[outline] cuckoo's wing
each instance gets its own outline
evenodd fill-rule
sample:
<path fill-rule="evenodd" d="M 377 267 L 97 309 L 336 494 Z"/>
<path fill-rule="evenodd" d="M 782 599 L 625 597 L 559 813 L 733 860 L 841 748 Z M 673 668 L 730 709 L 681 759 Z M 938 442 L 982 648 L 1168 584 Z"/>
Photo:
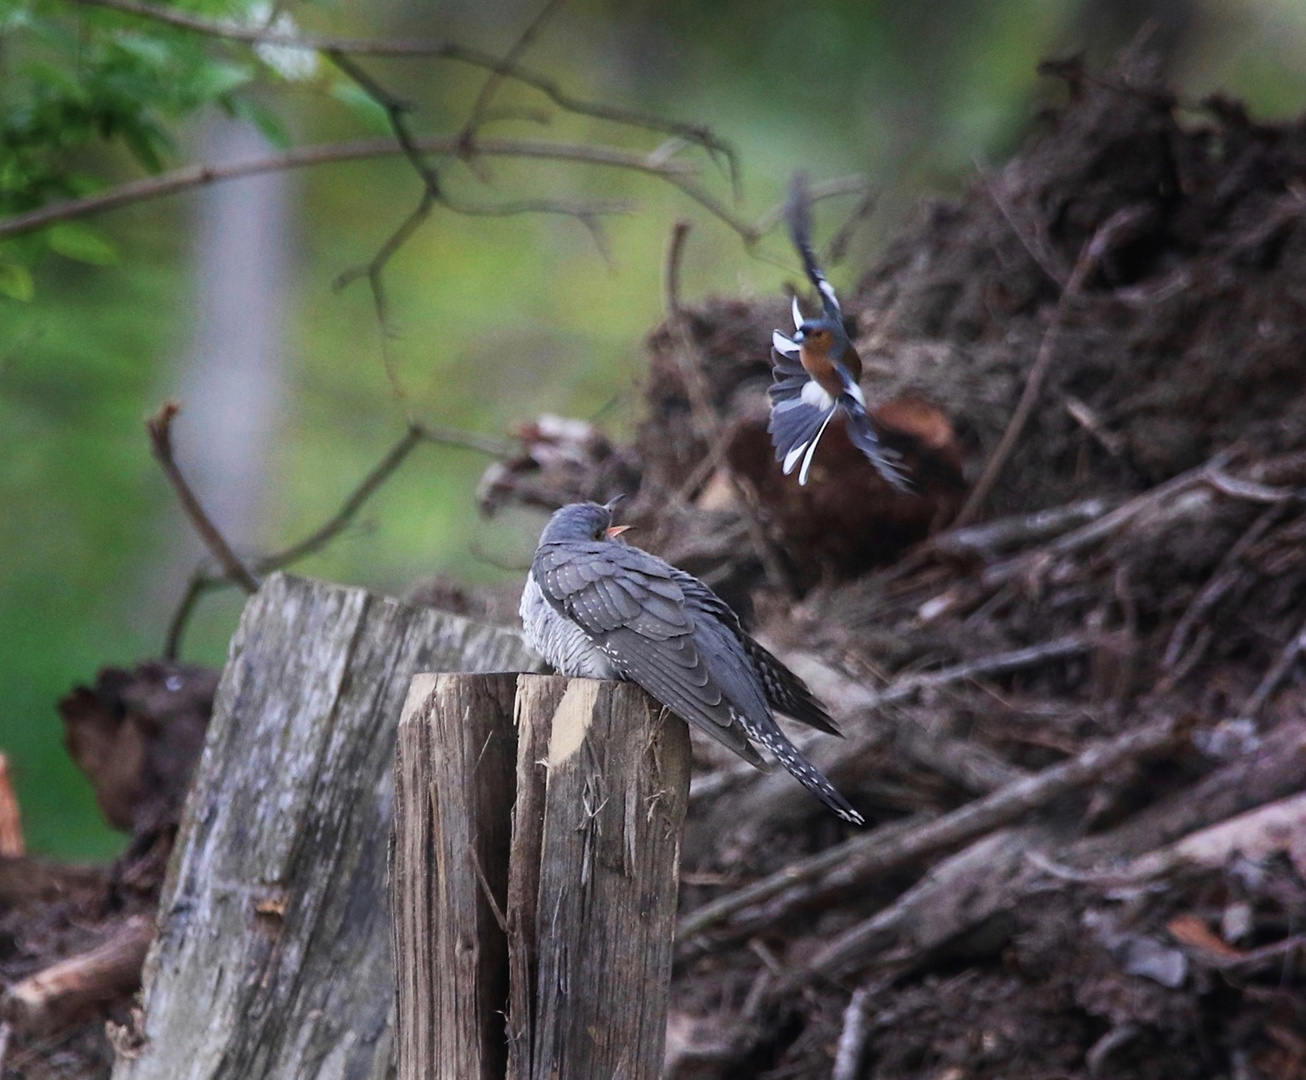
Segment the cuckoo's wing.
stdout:
<path fill-rule="evenodd" d="M 674 581 L 670 565 L 640 550 L 606 542 L 554 545 L 537 552 L 533 570 L 545 597 L 558 611 L 575 622 L 625 677 L 643 687 L 659 702 L 754 765 L 764 764 L 739 721 L 739 710 L 708 664 L 712 643 L 699 641 L 680 586 Z M 706 645 L 709 657 L 704 657 L 702 645 Z"/>
<path fill-rule="evenodd" d="M 735 612 L 704 583 L 684 571 L 676 570 L 675 580 L 681 587 L 692 611 L 708 613 L 730 629 L 760 681 L 767 702 L 772 709 L 821 731 L 843 737 L 825 708 L 813 694 L 802 679 L 743 629 Z"/>

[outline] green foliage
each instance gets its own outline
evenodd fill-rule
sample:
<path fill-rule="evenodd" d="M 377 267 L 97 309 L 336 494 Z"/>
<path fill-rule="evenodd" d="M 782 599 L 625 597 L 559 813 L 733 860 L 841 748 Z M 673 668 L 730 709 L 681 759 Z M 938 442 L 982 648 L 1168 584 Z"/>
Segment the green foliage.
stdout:
<path fill-rule="evenodd" d="M 53 201 L 86 195 L 100 187 L 96 174 L 85 167 L 98 154 L 118 148 L 146 172 L 158 172 L 175 160 L 174 125 L 204 106 L 214 106 L 257 125 L 274 144 L 289 145 L 283 123 L 259 96 L 260 86 L 294 74 L 279 53 L 291 53 L 311 57 L 297 50 L 252 49 L 239 43 L 225 43 L 156 22 L 49 0 L 0 0 L 0 216 L 35 209 Z M 103 236 L 82 226 L 61 227 L 0 245 L 0 295 L 23 300 L 31 295 L 31 279 L 19 265 L 33 266 L 48 249 L 76 260 L 105 266 L 117 256 Z M 268 10 L 261 0 L 250 0 L 234 10 L 226 3 L 212 15 L 256 25 Z"/>

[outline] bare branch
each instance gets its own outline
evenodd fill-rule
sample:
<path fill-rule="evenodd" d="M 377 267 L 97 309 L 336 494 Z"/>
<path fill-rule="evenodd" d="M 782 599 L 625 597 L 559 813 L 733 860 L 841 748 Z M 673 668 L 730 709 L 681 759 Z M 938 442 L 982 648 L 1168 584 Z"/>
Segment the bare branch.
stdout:
<path fill-rule="evenodd" d="M 598 220 L 598 214 L 630 210 L 629 202 L 573 204 L 548 200 L 524 200 L 508 204 L 485 206 L 453 199 L 444 190 L 438 173 L 421 151 L 408 122 L 409 104 L 390 92 L 346 53 L 329 49 L 326 56 L 385 112 L 397 143 L 424 185 L 417 205 L 405 218 L 368 263 L 345 271 L 336 279 L 335 289 L 342 289 L 361 277 L 369 282 L 381 335 L 381 347 L 386 374 L 396 398 L 402 399 L 406 396 L 399 380 L 389 342 L 392 332 L 388 317 L 388 305 L 383 278 L 385 267 L 422 225 L 436 204 L 468 215 L 499 216 L 522 213 L 559 213 L 578 218 L 590 232 L 605 258 L 608 250 Z M 459 137 L 460 152 L 466 147 L 465 133 Z"/>
<path fill-rule="evenodd" d="M 259 571 L 266 572 L 282 568 L 322 549 L 344 530 L 367 501 L 403 463 L 415 447 L 423 441 L 423 434 L 418 427 L 412 425 L 350 494 L 334 515 L 305 538 L 275 554 L 258 560 Z"/>
<path fill-rule="evenodd" d="M 0 219 L 0 239 L 28 233 L 58 222 L 80 218 L 223 181 L 291 169 L 396 156 L 407 152 L 391 138 L 374 138 L 300 147 L 269 155 L 218 165 L 191 165 L 116 186 L 93 195 L 57 203 Z M 610 147 L 533 140 L 477 139 L 477 153 L 482 155 L 567 161 L 625 169 L 660 177 L 683 176 L 693 173 L 693 166 L 682 162 L 652 160 L 650 156 Z M 458 152 L 458 136 L 418 136 L 412 142 L 419 153 L 452 155 Z"/>
<path fill-rule="evenodd" d="M 359 56 L 444 59 L 479 67 L 536 89 L 567 112 L 634 127 L 677 135 L 726 160 L 732 180 L 739 174 L 735 149 L 703 125 L 683 123 L 612 105 L 579 99 L 563 91 L 554 79 L 483 51 L 448 41 L 411 39 L 371 40 L 302 33 L 288 34 L 216 20 L 138 0 L 71 0 L 80 6 L 101 8 L 151 20 L 177 28 L 225 40 Z"/>
<path fill-rule="evenodd" d="M 251 594 L 258 590 L 258 582 L 237 556 L 212 520 L 204 510 L 182 473 L 175 459 L 171 438 L 171 425 L 180 408 L 175 401 L 167 401 L 160 409 L 158 413 L 147 421 L 153 452 L 174 489 L 183 508 L 199 536 L 222 568 L 227 579 Z"/>
<path fill-rule="evenodd" d="M 488 76 L 477 96 L 459 136 L 464 153 L 468 158 L 475 154 L 474 138 L 481 127 L 487 122 L 489 106 L 504 80 L 506 74 L 500 70 L 493 70 Z M 561 6 L 563 0 L 547 0 L 537 16 L 522 32 L 503 60 L 503 64 L 515 66 L 551 18 Z"/>
<path fill-rule="evenodd" d="M 422 442 L 464 449 L 500 458 L 511 456 L 518 448 L 512 441 L 441 426 L 411 423 L 404 433 L 346 497 L 338 510 L 308 536 L 278 551 L 254 560 L 254 565 L 260 574 L 285 568 L 325 548 L 351 524 L 366 504 L 387 482 Z M 176 659 L 188 623 L 204 594 L 231 584 L 229 577 L 210 573 L 201 563 L 192 574 L 185 592 L 171 618 L 164 646 L 164 657 Z"/>
<path fill-rule="evenodd" d="M 182 642 L 191 617 L 204 593 L 221 587 L 227 583 L 225 578 L 213 576 L 206 572 L 204 565 L 200 564 L 192 573 L 182 598 L 171 616 L 165 638 L 162 655 L 166 659 L 173 660 L 179 657 Z"/>

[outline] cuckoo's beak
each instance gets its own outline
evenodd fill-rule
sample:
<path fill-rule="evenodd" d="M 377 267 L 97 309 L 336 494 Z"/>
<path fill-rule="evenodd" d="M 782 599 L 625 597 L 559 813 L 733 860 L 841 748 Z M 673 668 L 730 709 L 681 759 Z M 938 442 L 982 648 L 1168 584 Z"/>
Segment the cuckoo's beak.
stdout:
<path fill-rule="evenodd" d="M 606 531 L 607 538 L 615 539 L 623 534 L 631 528 L 631 525 L 610 526 Z"/>

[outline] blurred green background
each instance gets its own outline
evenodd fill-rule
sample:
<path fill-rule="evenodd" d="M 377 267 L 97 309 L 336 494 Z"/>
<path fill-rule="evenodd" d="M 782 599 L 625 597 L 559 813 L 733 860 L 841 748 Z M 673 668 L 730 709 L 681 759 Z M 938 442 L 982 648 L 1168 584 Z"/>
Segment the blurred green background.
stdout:
<path fill-rule="evenodd" d="M 769 294 L 791 275 L 784 241 L 772 237 L 754 258 L 732 232 L 659 179 L 579 165 L 493 160 L 481 171 L 446 162 L 446 183 L 466 199 L 633 197 L 638 213 L 608 220 L 609 262 L 576 222 L 555 216 L 461 217 L 438 209 L 389 267 L 393 370 L 408 399 L 398 401 L 382 360 L 380 333 L 365 284 L 334 293 L 333 278 L 371 255 L 420 195 L 416 175 L 398 159 L 331 166 L 139 204 L 94 219 L 116 258 L 72 259 L 32 242 L 0 244 L 0 258 L 31 269 L 33 290 L 0 297 L 0 746 L 13 767 L 31 850 L 67 857 L 102 857 L 120 849 L 64 751 L 55 701 L 102 666 L 157 656 L 170 614 L 198 551 L 149 452 L 142 421 L 169 395 L 184 403 L 175 431 L 183 464 L 242 551 L 269 550 L 319 524 L 401 432 L 406 409 L 430 421 L 498 435 L 545 411 L 593 418 L 618 436 L 637 418 L 643 337 L 661 316 L 663 258 L 671 223 L 683 216 L 695 222 L 685 263 L 686 296 Z M 821 179 L 862 172 L 884 195 L 835 282 L 848 284 L 927 193 L 957 191 L 973 178 L 974 161 L 1000 162 L 1034 130 L 1038 110 L 1060 90 L 1035 74 L 1039 59 L 1081 48 L 1100 64 L 1153 18 L 1172 81 L 1192 100 L 1218 87 L 1245 98 L 1258 118 L 1293 116 L 1306 102 L 1306 5 L 1299 0 L 945 0 L 923 3 L 637 0 L 620 6 L 573 0 L 554 15 L 526 59 L 575 94 L 706 124 L 740 151 L 745 218 L 769 209 L 798 165 Z M 530 553 L 533 522 L 480 522 L 472 496 L 486 459 L 464 450 L 424 446 L 338 543 L 297 570 L 395 593 L 438 571 L 472 583 L 513 577 L 490 562 L 522 562 Z M 319 67 L 305 77 L 280 81 L 264 72 L 232 95 L 244 120 L 182 102 L 166 122 L 160 165 L 262 153 L 249 116 L 293 144 L 374 134 L 386 129 Z M 539 9 L 523 3 L 365 4 L 336 2 L 285 6 L 302 28 L 356 35 L 446 37 L 502 53 Z M 448 62 L 373 60 L 366 67 L 413 106 L 413 128 L 424 133 L 456 132 L 485 75 Z M 550 111 L 547 127 L 520 111 L 548 106 L 537 92 L 507 84 L 490 133 L 654 149 L 661 136 Z M 117 138 L 67 148 L 76 185 L 2 202 L 12 149 L 0 138 L 0 205 L 10 209 L 144 174 Z M 23 68 L 32 3 L 0 2 L 0 106 L 14 116 L 26 107 Z M 205 603 L 185 642 L 185 658 L 220 664 L 241 600 L 227 592 Z M 77 5 L 40 2 L 41 17 L 79 32 Z M 196 57 L 240 58 L 241 49 L 196 38 Z M 703 183 L 728 200 L 729 186 L 698 153 L 683 156 L 704 162 Z M 826 235 L 854 200 L 822 205 Z M 205 14 L 253 11 L 204 5 Z"/>

